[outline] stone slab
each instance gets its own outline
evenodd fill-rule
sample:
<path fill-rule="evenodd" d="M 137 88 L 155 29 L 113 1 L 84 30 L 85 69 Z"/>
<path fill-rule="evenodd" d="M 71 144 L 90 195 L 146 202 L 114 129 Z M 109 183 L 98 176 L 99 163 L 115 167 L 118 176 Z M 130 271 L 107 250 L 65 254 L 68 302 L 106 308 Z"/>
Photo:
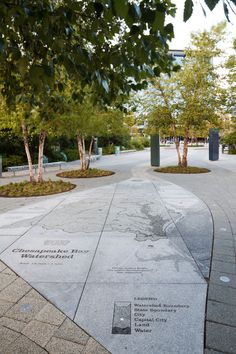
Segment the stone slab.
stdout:
<path fill-rule="evenodd" d="M 14 235 L 15 236 L 0 236 L 0 253 L 4 252 L 7 248 L 13 244 L 19 237 Z"/>
<path fill-rule="evenodd" d="M 23 335 L 21 335 L 9 346 L 4 348 L 4 354 L 47 354 L 47 352 L 42 349 L 43 348 L 39 346 L 29 339 Z"/>
<path fill-rule="evenodd" d="M 221 261 L 215 260 L 215 258 L 212 262 L 212 270 L 220 272 L 222 272 L 230 274 L 236 274 L 236 267 L 235 263 L 232 262 L 232 263 Z"/>
<path fill-rule="evenodd" d="M 208 296 L 208 300 L 211 300 L 220 302 L 233 305 L 235 306 L 236 304 L 236 289 L 228 287 L 220 286 L 216 284 L 210 284 L 209 289 Z"/>
<path fill-rule="evenodd" d="M 84 283 L 51 283 L 47 282 L 43 283 L 32 282 L 31 285 L 39 291 L 43 295 L 55 305 L 65 314 L 72 319 L 74 318 L 79 301 L 84 287 Z"/>
<path fill-rule="evenodd" d="M 73 238 L 68 235 L 66 239 L 64 236 L 64 241 L 60 238 L 56 240 L 54 238 L 50 239 L 43 237 L 29 237 L 26 235 L 17 241 L 2 254 L 1 258 L 22 277 L 29 282 L 84 282 L 87 276 L 97 243 L 97 237 L 87 237 Z M 30 233 L 34 233 L 32 229 Z"/>
<path fill-rule="evenodd" d="M 137 284 L 152 283 L 198 283 L 205 282 L 201 276 L 199 271 L 195 263 L 190 256 L 184 244 L 181 244 L 182 248 L 179 247 L 177 243 L 172 242 L 172 239 L 162 238 L 155 241 L 148 240 L 144 242 L 139 242 L 133 237 L 116 236 L 110 237 L 106 234 L 100 242 L 93 265 L 88 278 L 88 282 L 101 283 L 139 283 Z M 181 242 L 181 237 L 178 242 Z"/>
<path fill-rule="evenodd" d="M 75 320 L 82 328 L 84 328 L 113 354 L 122 354 L 126 352 L 130 354 L 143 354 L 143 353 L 154 354 L 159 353 L 177 354 L 175 353 L 187 354 L 191 353 L 202 354 L 203 350 L 204 317 L 205 309 L 206 284 L 157 285 L 149 284 L 145 286 L 134 284 L 91 284 L 87 285 L 83 294 Z"/>
<path fill-rule="evenodd" d="M 206 325 L 206 346 L 212 348 L 221 352 L 225 352 L 231 354 L 235 354 L 236 350 L 236 340 L 235 342 L 236 334 L 236 328 L 216 323 L 208 322 L 207 320 Z"/>
<path fill-rule="evenodd" d="M 236 327 L 236 306 L 232 305 L 230 305 L 214 301 L 208 301 L 207 306 L 207 320 L 209 321 L 216 322 L 227 325 Z"/>
<path fill-rule="evenodd" d="M 210 248 L 212 237 L 212 226 L 208 210 L 204 204 L 192 194 L 175 185 L 161 181 L 156 183 L 138 178 L 124 181 L 120 183 L 83 192 L 77 192 L 58 197 L 49 198 L 45 204 L 41 201 L 26 207 L 18 209 L 10 214 L 14 220 L 13 228 L 7 223 L 2 226 L 12 234 L 8 236 L 15 243 L 1 254 L 1 259 L 38 290 L 62 311 L 81 326 L 113 353 L 156 354 L 157 345 L 160 354 L 189 353 L 200 354 L 203 350 L 203 341 L 206 283 L 198 269 L 205 273 L 209 271 Z M 52 335 L 56 338 L 54 327 L 59 322 L 48 322 L 49 311 L 45 309 L 45 298 L 30 296 L 30 292 L 4 315 L 13 319 L 28 322 L 37 316 L 35 320 L 23 330 L 34 341 L 37 331 L 45 330 L 47 339 Z M 25 227 L 25 234 L 18 239 L 14 239 L 14 233 L 21 235 Z M 45 345 L 45 338 L 41 337 L 39 345 Z M 43 322 L 47 322 L 48 328 L 41 328 Z M 55 351 L 57 339 L 50 348 Z M 7 234 L 0 237 L 0 241 L 5 238 Z M 66 342 L 68 338 L 59 338 Z"/>
<path fill-rule="evenodd" d="M 211 282 L 215 284 L 217 284 L 221 286 L 227 287 L 231 287 L 236 289 L 236 275 L 234 274 L 230 274 L 222 272 L 212 270 L 211 273 Z"/>

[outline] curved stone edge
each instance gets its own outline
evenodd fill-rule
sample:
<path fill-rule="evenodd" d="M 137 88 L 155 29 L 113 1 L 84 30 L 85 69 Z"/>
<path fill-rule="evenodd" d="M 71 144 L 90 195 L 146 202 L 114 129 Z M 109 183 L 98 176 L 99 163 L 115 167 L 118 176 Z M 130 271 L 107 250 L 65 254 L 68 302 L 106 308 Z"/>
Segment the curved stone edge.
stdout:
<path fill-rule="evenodd" d="M 236 219 L 236 216 L 232 214 L 232 210 L 228 210 L 214 202 L 208 205 L 213 217 L 214 227 L 213 250 L 212 254 L 210 275 L 207 298 L 206 309 L 205 334 L 205 354 L 219 352 L 236 353 L 236 265 L 236 233 L 233 227 Z"/>
<path fill-rule="evenodd" d="M 159 179 L 164 185 L 164 189 L 158 186 L 158 182 L 153 180 L 153 182 L 161 199 L 174 223 L 176 227 L 183 239 L 190 253 L 197 265 L 204 278 L 208 279 L 209 276 L 212 252 L 213 238 L 213 233 L 214 229 L 213 224 L 213 218 L 211 210 L 206 202 L 193 193 L 182 187 L 174 183 L 160 179 Z"/>
<path fill-rule="evenodd" d="M 4 263 L 0 260 L 0 342 L 1 352 L 5 354 L 13 354 L 15 351 L 33 354 L 65 354 L 73 352 L 87 354 L 110 354 L 105 348 L 58 309 L 30 285 L 21 278 Z"/>

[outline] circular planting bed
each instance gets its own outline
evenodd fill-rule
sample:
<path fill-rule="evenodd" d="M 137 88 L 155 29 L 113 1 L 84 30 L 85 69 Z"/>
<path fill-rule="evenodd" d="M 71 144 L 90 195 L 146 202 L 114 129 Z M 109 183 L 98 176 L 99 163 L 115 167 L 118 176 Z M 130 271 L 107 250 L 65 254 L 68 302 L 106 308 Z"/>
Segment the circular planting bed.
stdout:
<path fill-rule="evenodd" d="M 93 168 L 94 169 L 90 169 L 83 171 L 79 169 L 80 170 L 74 170 L 61 172 L 57 174 L 58 177 L 69 178 L 85 178 L 102 177 L 109 176 L 114 174 L 114 172 L 113 171 L 97 169 Z"/>
<path fill-rule="evenodd" d="M 66 192 L 76 187 L 77 186 L 69 182 L 59 181 L 47 181 L 39 183 L 31 183 L 27 181 L 23 181 L 25 182 L 15 183 L 11 183 L 6 185 L 0 186 L 0 197 L 25 197 L 42 196 L 60 193 Z"/>
<path fill-rule="evenodd" d="M 190 166 L 186 167 L 174 166 L 166 166 L 168 167 L 164 167 L 158 168 L 154 170 L 155 172 L 164 173 L 181 174 L 191 174 L 206 173 L 210 172 L 210 170 L 206 168 Z"/>

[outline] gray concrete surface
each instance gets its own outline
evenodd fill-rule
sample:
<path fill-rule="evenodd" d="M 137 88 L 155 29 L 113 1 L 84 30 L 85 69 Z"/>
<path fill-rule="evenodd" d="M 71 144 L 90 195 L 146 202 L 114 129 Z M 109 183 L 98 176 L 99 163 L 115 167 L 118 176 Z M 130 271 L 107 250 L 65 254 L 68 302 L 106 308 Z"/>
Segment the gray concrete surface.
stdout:
<path fill-rule="evenodd" d="M 158 352 L 201 353 L 203 344 L 204 304 L 206 283 L 202 275 L 208 278 L 209 254 L 211 250 L 210 225 L 209 213 L 211 213 L 214 223 L 214 241 L 212 270 L 209 283 L 206 335 L 205 339 L 206 353 L 212 352 L 235 353 L 235 323 L 233 319 L 235 311 L 235 288 L 236 190 L 235 186 L 236 156 L 222 155 L 219 161 L 209 162 L 207 149 L 190 149 L 189 164 L 211 168 L 212 172 L 208 174 L 196 175 L 180 175 L 156 174 L 149 166 L 149 151 L 104 157 L 101 161 L 95 162 L 93 166 L 111 169 L 117 173 L 113 176 L 97 179 L 76 181 L 77 187 L 74 191 L 55 197 L 9 199 L 0 204 L 3 217 L 0 221 L 2 226 L 1 242 L 3 249 L 9 246 L 9 237 L 23 248 L 25 237 L 29 236 L 35 247 L 40 240 L 64 240 L 65 233 L 72 234 L 77 231 L 75 219 L 82 213 L 73 214 L 73 202 L 77 209 L 82 204 L 94 216 L 93 220 L 85 213 L 80 233 L 89 232 L 91 239 L 96 240 L 102 226 L 100 221 L 107 214 L 104 233 L 97 246 L 94 259 L 86 281 L 87 287 L 80 286 L 81 282 L 71 282 L 69 288 L 62 283 L 49 283 L 43 279 L 31 279 L 33 285 L 43 294 L 47 288 L 48 298 L 59 304 L 65 304 L 65 297 L 64 293 L 66 288 L 71 299 L 69 306 L 61 306 L 63 311 L 72 316 L 71 306 L 77 305 L 76 321 L 85 327 L 87 326 L 93 336 L 99 338 L 103 344 L 108 340 L 108 347 L 114 351 L 115 342 L 112 343 L 114 336 L 119 337 L 125 345 L 125 336 L 118 335 L 106 336 L 104 327 L 109 315 L 103 308 L 103 301 L 108 298 L 112 302 L 108 306 L 112 312 L 114 301 L 132 301 L 134 294 L 131 288 L 127 291 L 127 286 L 118 286 L 123 282 L 124 275 L 118 271 L 118 283 L 111 290 L 107 284 L 113 282 L 113 277 L 106 270 L 100 283 L 95 282 L 102 276 L 97 265 L 102 265 L 104 270 L 116 267 L 109 259 L 110 252 L 119 255 L 119 250 L 133 248 L 133 241 L 154 244 L 157 240 L 160 244 L 158 257 L 163 259 L 163 253 L 168 252 L 170 258 L 167 269 L 176 257 L 176 250 L 183 252 L 185 260 L 189 265 L 177 272 L 167 273 L 166 279 L 176 279 L 177 273 L 183 281 L 172 284 L 162 284 L 163 276 L 157 278 L 158 289 L 154 292 L 160 293 L 160 297 L 170 294 L 176 289 L 176 299 L 185 287 L 183 280 L 187 280 L 188 289 L 183 294 L 185 303 L 190 299 L 201 307 L 199 311 L 182 314 L 188 333 L 200 334 L 199 338 L 186 343 L 185 347 L 181 344 L 184 339 L 184 327 L 175 333 L 178 342 L 173 341 L 173 352 L 166 345 L 168 334 L 172 333 L 169 325 Z M 176 158 L 174 149 L 161 149 L 162 165 L 175 164 Z M 145 200 L 149 206 L 154 204 L 152 199 L 154 194 L 151 185 L 156 187 L 159 197 L 158 203 L 161 207 L 158 214 L 153 206 L 150 212 L 139 200 Z M 88 307 L 98 311 L 100 317 L 105 316 L 103 325 L 98 328 L 98 322 L 89 320 L 87 314 Z M 193 262 L 197 270 L 192 274 L 199 274 L 201 281 L 195 280 L 191 287 L 185 275 L 191 273 L 189 266 Z M 82 250 L 92 250 L 89 238 L 85 236 Z M 165 226 L 165 213 L 171 216 L 172 226 Z M 14 220 L 12 228 L 2 220 L 7 216 Z M 150 353 L 155 353 L 155 341 L 149 340 Z M 60 203 L 62 210 L 68 210 L 68 223 L 60 210 Z M 154 333 L 162 334 L 160 322 L 154 329 Z M 81 310 L 77 300 L 81 293 L 88 294 L 87 300 L 82 296 L 80 300 Z M 144 180 L 146 184 L 137 189 L 131 187 Z M 131 278 L 136 282 L 141 282 L 138 274 L 132 274 Z M 134 349 L 147 351 L 146 343 Z M 31 214 L 29 218 L 22 222 L 22 213 Z M 92 299 L 96 291 L 100 296 L 99 301 Z M 111 205 L 111 193 L 115 204 L 107 210 L 107 204 Z M 48 217 L 50 210 L 55 211 L 55 218 Z M 117 194 L 112 192 L 113 186 L 118 183 Z M 50 171 L 45 177 L 54 178 L 54 172 Z M 194 297 L 196 290 L 194 286 L 198 287 L 199 299 Z M 0 182 L 5 184 L 9 179 L 4 177 Z M 98 199 L 102 201 L 101 211 L 97 203 Z M 191 200 L 198 200 L 195 207 L 191 204 Z M 133 179 L 133 183 L 124 182 L 129 178 Z M 175 187 L 171 190 L 166 190 L 167 185 Z M 57 300 L 52 298 L 54 293 L 58 294 Z M 120 246 L 112 250 L 112 244 Z M 135 290 L 139 295 L 140 289 L 136 286 Z M 24 179 L 22 175 L 13 180 Z M 81 199 L 82 190 L 86 197 Z M 203 202 L 193 196 L 189 192 L 200 198 Z M 127 208 L 133 212 L 127 215 Z M 34 205 L 39 205 L 42 199 L 43 207 Z M 150 260 L 150 251 L 146 253 Z M 149 284 L 151 294 L 153 287 Z M 122 237 L 124 232 L 128 238 Z M 158 224 L 152 221 L 158 219 Z M 161 238 L 156 240 L 156 234 Z M 155 257 L 158 252 L 154 249 Z M 175 324 L 172 331 L 177 329 Z M 91 196 L 91 203 L 87 202 Z M 176 323 L 172 319 L 169 323 Z M 225 338 L 224 342 L 218 338 Z M 146 297 L 140 294 L 139 298 Z M 64 225 L 68 225 L 64 231 Z M 131 258 L 131 264 L 135 263 Z M 24 276 L 28 273 L 24 270 Z M 49 243 L 50 247 L 55 246 Z"/>

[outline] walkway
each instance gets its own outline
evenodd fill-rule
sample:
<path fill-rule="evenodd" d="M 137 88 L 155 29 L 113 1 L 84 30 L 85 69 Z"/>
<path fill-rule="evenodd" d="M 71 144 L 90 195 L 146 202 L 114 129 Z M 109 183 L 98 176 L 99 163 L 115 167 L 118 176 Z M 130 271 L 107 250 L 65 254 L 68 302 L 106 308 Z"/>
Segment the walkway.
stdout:
<path fill-rule="evenodd" d="M 98 165 L 119 171 L 115 176 L 91 181 L 78 181 L 84 192 L 75 191 L 50 198 L 35 198 L 24 206 L 25 200 L 11 200 L 5 208 L 8 212 L 1 216 L 1 228 L 0 245 L 4 251 L 0 257 L 34 287 L 113 353 L 156 353 L 156 346 L 158 342 L 158 353 L 202 353 L 205 307 L 206 285 L 208 281 L 213 229 L 212 219 L 208 207 L 212 210 L 215 223 L 214 259 L 212 268 L 208 301 L 206 346 L 220 352 L 235 353 L 235 302 L 235 255 L 234 251 L 235 225 L 235 177 L 230 157 L 226 155 L 223 160 L 213 164 L 213 174 L 190 176 L 157 175 L 148 166 L 148 152 L 125 156 L 104 158 Z M 165 150 L 162 162 L 169 164 L 175 157 L 173 150 Z M 200 165 L 208 165 L 205 152 L 200 150 Z M 215 183 L 223 189 L 218 195 L 214 189 Z M 195 151 L 191 153 L 194 161 L 199 154 Z M 199 196 L 208 206 L 201 202 L 195 195 Z M 100 186 L 94 190 L 93 182 Z"/>

